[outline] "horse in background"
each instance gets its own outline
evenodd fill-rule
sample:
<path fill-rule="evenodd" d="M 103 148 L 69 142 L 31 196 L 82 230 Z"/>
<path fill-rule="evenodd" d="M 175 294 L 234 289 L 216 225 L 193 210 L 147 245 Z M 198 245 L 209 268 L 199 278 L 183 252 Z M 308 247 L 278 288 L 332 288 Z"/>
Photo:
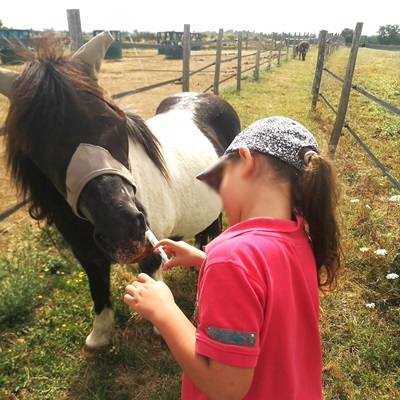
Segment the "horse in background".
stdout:
<path fill-rule="evenodd" d="M 296 57 L 298 53 L 299 60 L 305 61 L 307 52 L 308 52 L 310 45 L 307 41 L 302 41 L 296 45 L 295 48 L 295 57 Z"/>
<path fill-rule="evenodd" d="M 170 96 L 160 103 L 155 116 L 146 121 L 128 109 L 121 109 L 97 82 L 102 61 L 113 39 L 109 32 L 103 32 L 90 40 L 71 56 L 64 56 L 65 43 L 54 35 L 45 35 L 40 39 L 34 52 L 27 52 L 25 67 L 21 73 L 0 68 L 0 92 L 9 98 L 10 104 L 4 127 L 7 161 L 12 177 L 24 198 L 32 198 L 28 213 L 31 217 L 54 225 L 69 244 L 73 253 L 87 273 L 95 314 L 92 331 L 85 340 L 83 355 L 91 355 L 110 342 L 114 323 L 114 315 L 110 298 L 110 270 L 112 263 L 127 264 L 138 263 L 141 270 L 161 281 L 161 259 L 146 239 L 145 232 L 148 226 L 158 238 L 181 240 L 193 238 L 199 248 L 222 231 L 221 215 L 222 205 L 218 194 L 195 178 L 198 173 L 217 160 L 240 130 L 240 121 L 234 109 L 225 101 L 213 94 L 183 93 Z"/>

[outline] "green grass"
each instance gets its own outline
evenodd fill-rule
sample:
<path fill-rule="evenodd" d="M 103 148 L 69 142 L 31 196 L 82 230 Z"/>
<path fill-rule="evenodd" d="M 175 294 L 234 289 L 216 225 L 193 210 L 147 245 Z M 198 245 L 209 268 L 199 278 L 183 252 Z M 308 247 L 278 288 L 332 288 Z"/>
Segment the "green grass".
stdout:
<path fill-rule="evenodd" d="M 76 400 L 179 399 L 181 372 L 165 346 L 153 334 L 152 325 L 130 312 L 122 300 L 125 285 L 139 272 L 134 266 L 115 266 L 112 271 L 112 294 L 116 316 L 116 325 L 113 342 L 99 357 L 86 361 L 80 354 L 80 349 L 91 328 L 93 310 L 86 277 L 63 241 L 53 229 L 39 231 L 27 229 L 12 256 L 0 258 L 0 399 L 67 399 Z M 340 138 L 335 158 L 342 194 L 340 206 L 344 257 L 338 289 L 321 297 L 321 326 L 324 360 L 324 396 L 325 400 L 342 399 L 400 399 L 400 279 L 388 280 L 387 273 L 400 273 L 400 256 L 395 259 L 400 246 L 400 203 L 389 201 L 390 197 L 399 194 L 359 147 L 352 136 L 344 129 L 344 135 Z M 241 118 L 243 128 L 257 119 L 274 115 L 283 115 L 301 122 L 315 134 L 322 148 L 326 148 L 333 126 L 335 116 L 321 100 L 315 110 L 311 110 L 311 92 L 315 69 L 317 50 L 312 48 L 305 62 L 291 60 L 267 71 L 261 71 L 260 80 L 256 81 L 249 75 L 242 83 L 242 90 L 239 94 L 233 89 L 225 89 L 222 94 L 237 110 Z M 398 118 L 358 94 L 352 92 L 346 120 L 396 178 L 400 180 L 400 122 Z M 399 78 L 400 53 L 360 49 L 353 83 L 400 108 Z M 193 271 L 178 269 L 165 274 L 165 279 L 173 291 L 177 301 L 188 317 L 192 315 L 196 292 L 196 275 Z M 324 73 L 320 92 L 337 108 L 340 97 L 341 84 Z M 343 47 L 329 57 L 327 67 L 339 76 L 344 76 L 349 50 Z M 374 253 L 381 248 L 388 253 L 381 255 Z M 375 303 L 374 309 L 366 306 Z"/>

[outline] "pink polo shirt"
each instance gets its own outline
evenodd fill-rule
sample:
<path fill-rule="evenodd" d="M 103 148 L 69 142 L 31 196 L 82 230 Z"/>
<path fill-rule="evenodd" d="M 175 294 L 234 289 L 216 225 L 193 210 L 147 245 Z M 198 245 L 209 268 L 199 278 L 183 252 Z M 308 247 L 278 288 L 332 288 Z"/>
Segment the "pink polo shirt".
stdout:
<path fill-rule="evenodd" d="M 241 222 L 229 228 L 205 247 L 206 257 L 199 274 L 198 293 L 195 321 L 197 327 L 196 340 L 196 353 L 232 366 L 255 369 L 252 385 L 244 399 L 249 400 L 320 400 L 322 396 L 322 356 L 319 327 L 319 296 L 315 261 L 309 241 L 303 230 L 303 219 L 298 216 L 296 221 L 262 218 L 257 218 Z M 207 399 L 184 374 L 182 386 L 182 399 L 188 400 Z"/>

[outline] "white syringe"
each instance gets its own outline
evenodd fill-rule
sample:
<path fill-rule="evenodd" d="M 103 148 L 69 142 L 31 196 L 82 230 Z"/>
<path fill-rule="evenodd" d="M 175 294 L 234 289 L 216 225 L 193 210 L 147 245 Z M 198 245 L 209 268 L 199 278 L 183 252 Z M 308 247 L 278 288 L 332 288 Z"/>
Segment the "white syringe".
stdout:
<path fill-rule="evenodd" d="M 158 241 L 154 234 L 147 225 L 146 228 L 145 236 L 147 239 L 147 240 L 152 244 L 153 248 Z M 158 247 L 157 250 L 159 254 L 162 258 L 164 262 L 168 262 L 169 260 L 168 256 L 167 255 L 162 247 Z"/>

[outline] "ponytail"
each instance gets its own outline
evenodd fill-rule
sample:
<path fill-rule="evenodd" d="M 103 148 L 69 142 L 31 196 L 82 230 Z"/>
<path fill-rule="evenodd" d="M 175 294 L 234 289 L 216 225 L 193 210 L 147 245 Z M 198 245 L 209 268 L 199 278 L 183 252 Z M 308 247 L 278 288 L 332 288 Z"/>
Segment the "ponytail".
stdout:
<path fill-rule="evenodd" d="M 291 182 L 291 197 L 293 212 L 303 217 L 305 224 L 305 230 L 310 240 L 316 262 L 318 280 L 318 284 L 321 289 L 333 289 L 337 282 L 337 273 L 340 268 L 341 249 L 340 244 L 340 233 L 336 215 L 339 194 L 333 166 L 331 160 L 306 147 L 299 152 L 299 156 L 303 161 L 303 166 L 300 170 L 276 157 L 266 154 L 262 154 L 265 160 L 274 171 L 276 177 Z"/>
<path fill-rule="evenodd" d="M 292 180 L 293 205 L 296 212 L 304 217 L 306 231 L 311 241 L 316 262 L 318 274 L 318 283 L 321 288 L 332 288 L 336 285 L 337 273 L 340 267 L 340 233 L 336 215 L 336 210 L 338 202 L 338 189 L 333 168 L 331 161 L 321 155 L 314 153 L 305 160 L 306 164 L 302 171 L 298 172 L 297 179 Z M 305 153 L 307 149 L 301 151 Z"/>

